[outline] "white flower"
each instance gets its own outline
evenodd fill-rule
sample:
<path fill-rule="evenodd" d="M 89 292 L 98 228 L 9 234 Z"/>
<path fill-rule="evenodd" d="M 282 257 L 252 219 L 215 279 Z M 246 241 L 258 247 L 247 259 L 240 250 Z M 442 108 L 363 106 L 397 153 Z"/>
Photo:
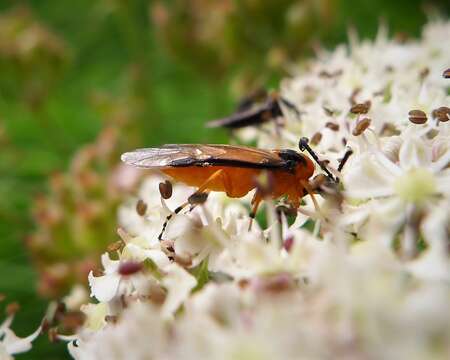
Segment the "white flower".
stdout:
<path fill-rule="evenodd" d="M 419 213 L 423 216 L 431 211 L 440 204 L 448 203 L 450 194 L 450 170 L 448 166 L 450 159 L 450 147 L 441 140 L 449 138 L 438 135 L 431 140 L 413 128 L 408 128 L 398 137 L 391 137 L 386 140 L 380 149 L 369 145 L 369 149 L 356 154 L 344 175 L 344 183 L 348 197 L 364 202 L 349 215 L 354 218 L 354 212 L 361 211 L 363 215 L 356 221 L 360 223 L 367 220 L 365 232 L 362 238 L 369 239 L 378 239 L 390 247 L 395 235 L 405 223 L 414 221 L 415 213 Z M 433 232 L 441 231 L 436 227 L 426 236 L 433 239 Z M 442 202 L 443 197 L 448 200 Z M 443 221 L 442 226 L 447 226 Z"/>
<path fill-rule="evenodd" d="M 96 304 L 88 304 L 82 305 L 80 309 L 86 316 L 85 324 L 84 325 L 88 330 L 95 331 L 99 330 L 105 326 L 106 322 L 105 317 L 109 314 L 108 307 L 106 303 L 100 303 Z"/>
<path fill-rule="evenodd" d="M 67 296 L 63 298 L 63 301 L 67 309 L 72 311 L 79 310 L 82 304 L 83 305 L 88 299 L 88 294 L 84 286 L 80 285 L 75 285 Z"/>
<path fill-rule="evenodd" d="M 196 286 L 197 282 L 196 279 L 180 266 L 176 264 L 171 264 L 164 270 L 167 272 L 162 281 L 163 286 L 167 289 L 168 294 L 160 313 L 165 317 L 172 315 L 189 295 L 192 289 Z"/>
<path fill-rule="evenodd" d="M 90 360 L 103 359 L 109 360 L 162 358 L 162 351 L 166 344 L 167 339 L 165 338 L 166 332 L 165 325 L 157 309 L 147 304 L 138 302 L 133 304 L 123 315 L 116 326 L 109 326 L 93 334 L 89 337 L 78 341 L 69 343 L 69 349 L 72 356 L 76 359 Z"/>
<path fill-rule="evenodd" d="M 41 331 L 41 326 L 34 332 L 28 336 L 23 338 L 18 337 L 10 328 L 13 321 L 14 316 L 10 314 L 0 325 L 0 359 L 5 360 L 13 359 L 12 355 L 21 353 L 26 352 L 30 350 L 32 346 L 32 342 L 37 338 Z"/>
<path fill-rule="evenodd" d="M 158 243 L 158 236 L 162 228 L 163 223 L 169 213 L 167 210 L 161 207 L 161 201 L 158 184 L 168 179 L 153 173 L 144 183 L 139 192 L 138 199 L 132 198 L 119 208 L 118 217 L 119 215 L 119 224 L 129 233 L 134 236 L 139 235 L 150 245 L 154 245 Z M 167 206 L 173 210 L 180 205 L 185 202 L 187 197 L 196 190 L 178 183 L 173 189 L 173 193 L 171 198 L 164 201 Z M 147 208 L 144 215 L 139 215 L 136 210 L 136 202 L 140 199 L 146 204 Z"/>

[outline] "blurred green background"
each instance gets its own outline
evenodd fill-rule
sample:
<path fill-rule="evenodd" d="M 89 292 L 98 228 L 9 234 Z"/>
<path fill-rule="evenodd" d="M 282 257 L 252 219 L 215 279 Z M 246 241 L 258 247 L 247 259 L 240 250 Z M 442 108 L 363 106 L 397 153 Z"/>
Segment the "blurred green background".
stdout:
<path fill-rule="evenodd" d="M 297 0 L 228 0 L 160 1 L 138 0 L 80 0 L 74 1 L 40 0 L 31 1 L 1 0 L 0 5 L 0 239 L 0 292 L 8 297 L 3 303 L 18 301 L 22 307 L 12 327 L 19 336 L 25 336 L 37 327 L 50 298 L 58 298 L 67 292 L 73 282 L 81 281 L 108 243 L 115 241 L 115 208 L 132 188 L 121 191 L 107 186 L 116 170 L 119 152 L 136 146 L 183 142 L 227 142 L 227 132 L 203 128 L 205 121 L 231 113 L 239 97 L 258 86 L 276 87 L 285 65 L 291 60 L 310 55 L 317 43 L 329 47 L 345 41 L 348 28 L 354 25 L 361 37 L 374 37 L 381 19 L 388 24 L 391 33 L 417 37 L 429 14 L 448 18 L 450 6 L 447 1 L 329 0 L 319 1 Z M 31 353 L 16 356 L 23 359 L 66 359 L 65 344 L 50 344 L 43 335 L 35 343 Z"/>

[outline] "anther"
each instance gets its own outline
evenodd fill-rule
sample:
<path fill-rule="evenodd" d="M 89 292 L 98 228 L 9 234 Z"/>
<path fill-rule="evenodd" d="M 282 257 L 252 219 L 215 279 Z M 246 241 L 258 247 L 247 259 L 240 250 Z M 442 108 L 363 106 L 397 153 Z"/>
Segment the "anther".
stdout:
<path fill-rule="evenodd" d="M 58 332 L 57 327 L 53 327 L 48 330 L 48 338 L 51 343 L 54 343 L 58 341 Z M 73 343 L 74 346 L 77 347 L 79 346 L 76 344 L 76 340 L 74 340 Z"/>
<path fill-rule="evenodd" d="M 450 120 L 450 108 L 448 107 L 442 106 L 432 111 L 432 114 L 433 118 L 434 118 L 441 122 L 446 122 Z"/>
<path fill-rule="evenodd" d="M 106 315 L 104 319 L 106 323 L 116 324 L 118 321 L 118 316 L 112 315 Z"/>
<path fill-rule="evenodd" d="M 162 198 L 167 200 L 168 199 L 172 196 L 173 189 L 172 185 L 170 181 L 166 180 L 165 182 L 161 182 L 159 185 L 159 188 L 160 194 Z"/>
<path fill-rule="evenodd" d="M 331 122 L 327 122 L 325 126 L 333 131 L 338 131 L 339 129 L 339 125 L 335 123 Z"/>
<path fill-rule="evenodd" d="M 355 105 L 356 103 L 356 99 L 357 95 L 361 92 L 361 88 L 355 88 L 352 93 L 349 99 L 349 101 L 351 105 Z"/>
<path fill-rule="evenodd" d="M 143 216 L 146 214 L 147 208 L 147 204 L 141 199 L 139 199 L 136 205 L 136 211 L 138 215 Z"/>
<path fill-rule="evenodd" d="M 134 274 L 142 270 L 143 266 L 142 267 L 142 263 L 133 261 L 125 261 L 127 262 L 122 262 L 119 266 L 118 272 L 120 275 L 127 276 Z"/>
<path fill-rule="evenodd" d="M 357 122 L 354 129 L 353 129 L 352 133 L 354 136 L 358 136 L 360 135 L 370 126 L 371 120 L 370 118 L 363 118 L 363 119 Z"/>
<path fill-rule="evenodd" d="M 326 115 L 331 116 L 335 115 L 334 114 L 334 111 L 330 109 L 325 106 L 323 106 L 323 109 Z"/>
<path fill-rule="evenodd" d="M 350 112 L 354 114 L 367 114 L 371 106 L 371 102 L 369 101 L 365 101 L 367 102 L 355 104 L 351 107 Z"/>
<path fill-rule="evenodd" d="M 112 243 L 107 246 L 107 251 L 110 252 L 114 252 L 119 250 L 124 246 L 124 242 L 121 240 L 119 240 Z"/>
<path fill-rule="evenodd" d="M 442 75 L 444 78 L 449 79 L 450 77 L 450 68 L 449 68 L 445 70 Z"/>
<path fill-rule="evenodd" d="M 431 70 L 427 67 L 423 68 L 420 72 L 419 76 L 421 80 L 423 80 L 429 75 L 430 71 Z"/>
<path fill-rule="evenodd" d="M 291 235 L 284 240 L 283 244 L 283 248 L 289 253 L 292 248 L 292 247 L 294 244 L 294 237 Z"/>
<path fill-rule="evenodd" d="M 408 112 L 409 117 L 409 121 L 415 124 L 422 124 L 426 123 L 427 119 L 426 113 L 421 110 L 412 110 Z"/>
<path fill-rule="evenodd" d="M 322 134 L 320 132 L 316 132 L 312 137 L 311 139 L 311 143 L 314 145 L 316 145 L 320 142 L 322 138 Z"/>

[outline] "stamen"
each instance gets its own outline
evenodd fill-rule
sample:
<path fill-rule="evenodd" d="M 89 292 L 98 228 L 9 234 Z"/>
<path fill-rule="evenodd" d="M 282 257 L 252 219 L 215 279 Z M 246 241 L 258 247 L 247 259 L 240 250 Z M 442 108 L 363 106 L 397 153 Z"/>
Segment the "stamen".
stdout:
<path fill-rule="evenodd" d="M 112 315 L 106 315 L 104 319 L 106 323 L 116 324 L 118 321 L 118 316 Z"/>
<path fill-rule="evenodd" d="M 291 249 L 294 244 L 294 237 L 295 236 L 291 235 L 284 240 L 283 244 L 283 248 L 289 253 Z"/>
<path fill-rule="evenodd" d="M 450 77 L 450 68 L 449 68 L 445 70 L 442 75 L 444 78 L 449 79 Z"/>
<path fill-rule="evenodd" d="M 147 208 L 147 204 L 141 199 L 139 199 L 136 205 L 136 211 L 139 216 L 144 216 L 146 214 Z"/>
<path fill-rule="evenodd" d="M 448 107 L 443 106 L 433 110 L 432 113 L 433 118 L 434 118 L 441 122 L 446 122 L 450 120 L 450 108 Z"/>
<path fill-rule="evenodd" d="M 327 122 L 325 126 L 333 131 L 338 131 L 339 129 L 339 125 L 333 122 Z"/>
<path fill-rule="evenodd" d="M 316 132 L 312 137 L 311 139 L 311 143 L 314 145 L 316 145 L 320 142 L 322 138 L 322 134 L 320 132 Z"/>
<path fill-rule="evenodd" d="M 107 251 L 109 252 L 113 252 L 118 251 L 122 249 L 124 245 L 124 242 L 122 240 L 118 240 L 112 243 L 107 246 Z"/>
<path fill-rule="evenodd" d="M 415 124 L 422 124 L 426 123 L 427 119 L 426 113 L 421 110 L 412 110 L 408 112 L 409 117 L 409 121 Z"/>
<path fill-rule="evenodd" d="M 366 117 L 361 120 L 357 122 L 352 132 L 352 133 L 354 136 L 358 136 L 362 134 L 370 125 L 371 123 L 371 119 Z"/>
<path fill-rule="evenodd" d="M 117 230 L 117 233 L 120 238 L 121 238 L 124 243 L 127 243 L 131 241 L 131 237 L 123 228 L 119 227 Z"/>
<path fill-rule="evenodd" d="M 166 200 L 170 198 L 171 197 L 173 192 L 173 188 L 171 182 L 167 180 L 165 182 L 161 182 L 159 185 L 159 189 L 161 197 Z"/>
<path fill-rule="evenodd" d="M 367 101 L 363 103 L 359 103 L 355 104 L 351 107 L 350 112 L 353 114 L 367 114 L 371 106 L 371 101 L 367 100 L 369 101 Z"/>
<path fill-rule="evenodd" d="M 118 272 L 120 275 L 127 276 L 134 274 L 142 270 L 143 266 L 142 267 L 142 263 L 133 261 L 124 261 L 126 262 L 122 262 L 119 266 Z"/>
<path fill-rule="evenodd" d="M 356 103 L 356 98 L 361 91 L 361 88 L 355 88 L 352 93 L 349 99 L 349 101 L 351 105 L 355 105 Z"/>

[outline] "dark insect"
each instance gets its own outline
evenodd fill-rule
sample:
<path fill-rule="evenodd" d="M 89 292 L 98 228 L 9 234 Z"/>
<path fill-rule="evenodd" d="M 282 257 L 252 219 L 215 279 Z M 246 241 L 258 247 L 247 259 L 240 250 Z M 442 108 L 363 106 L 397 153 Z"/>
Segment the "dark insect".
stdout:
<path fill-rule="evenodd" d="M 295 113 L 299 118 L 300 112 L 294 104 L 282 97 L 277 93 L 273 93 L 269 95 L 264 90 L 260 90 L 243 99 L 239 104 L 235 113 L 230 116 L 208 122 L 205 126 L 212 128 L 221 127 L 233 130 L 251 126 L 260 125 L 269 121 L 275 121 L 283 115 L 282 109 L 280 104 L 282 104 Z"/>

